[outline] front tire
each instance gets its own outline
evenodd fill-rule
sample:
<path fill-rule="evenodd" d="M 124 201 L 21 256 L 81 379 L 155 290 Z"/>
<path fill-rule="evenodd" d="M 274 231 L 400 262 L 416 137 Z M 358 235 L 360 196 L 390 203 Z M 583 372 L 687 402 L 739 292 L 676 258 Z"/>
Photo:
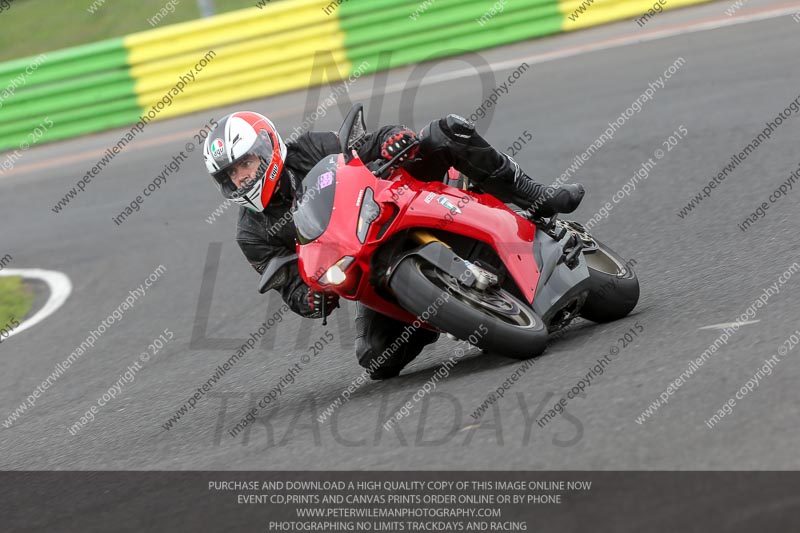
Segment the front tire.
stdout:
<path fill-rule="evenodd" d="M 604 323 L 620 319 L 628 315 L 637 305 L 640 293 L 638 278 L 632 269 L 630 263 L 636 264 L 633 260 L 626 263 L 619 255 L 599 241 L 593 238 L 597 245 L 597 250 L 584 254 L 590 276 L 590 286 L 589 293 L 585 302 L 579 313 L 582 318 L 598 323 Z"/>
<path fill-rule="evenodd" d="M 547 339 L 547 328 L 539 316 L 527 305 L 508 292 L 498 287 L 491 287 L 482 291 L 460 285 L 454 277 L 411 255 L 399 263 L 389 282 L 390 287 L 403 308 L 419 317 L 434 302 L 446 292 L 451 295 L 425 322 L 461 339 L 478 338 L 474 345 L 488 352 L 516 359 L 528 359 L 540 354 L 545 350 Z"/>

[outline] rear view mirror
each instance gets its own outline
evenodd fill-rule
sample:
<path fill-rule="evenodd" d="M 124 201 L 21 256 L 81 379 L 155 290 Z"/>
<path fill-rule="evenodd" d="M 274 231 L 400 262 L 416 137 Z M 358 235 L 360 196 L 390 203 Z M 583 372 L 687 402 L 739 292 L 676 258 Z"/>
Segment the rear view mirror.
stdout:
<path fill-rule="evenodd" d="M 339 130 L 340 147 L 341 151 L 344 155 L 345 163 L 349 163 L 353 158 L 352 153 L 352 149 L 356 148 L 366 134 L 366 128 L 363 110 L 363 105 L 359 103 L 353 105 L 344 120 Z"/>

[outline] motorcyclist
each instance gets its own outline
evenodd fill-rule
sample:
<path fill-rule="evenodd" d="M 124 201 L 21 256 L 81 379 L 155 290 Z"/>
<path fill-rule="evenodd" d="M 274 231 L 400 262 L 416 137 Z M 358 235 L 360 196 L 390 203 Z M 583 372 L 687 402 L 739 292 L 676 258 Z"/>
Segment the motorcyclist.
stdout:
<path fill-rule="evenodd" d="M 339 138 L 335 132 L 308 132 L 285 144 L 273 123 L 265 116 L 252 112 L 236 112 L 223 117 L 207 137 L 203 152 L 207 169 L 225 198 L 240 204 L 236 240 L 248 261 L 261 274 L 271 257 L 295 253 L 295 228 L 289 213 L 300 183 L 310 169 L 327 155 L 340 152 Z M 367 134 L 356 149 L 363 162 L 391 158 L 417 139 L 419 144 L 403 156 L 401 166 L 420 180 L 438 180 L 452 167 L 469 177 L 471 184 L 505 202 L 532 209 L 537 216 L 574 212 L 584 195 L 583 187 L 575 183 L 554 189 L 537 183 L 509 156 L 496 150 L 475 131 L 474 125 L 461 117 L 452 114 L 427 124 L 418 135 L 403 125 L 389 125 Z M 396 340 L 408 325 L 356 303 L 356 354 L 360 365 L 367 368 L 372 379 L 385 379 L 395 376 L 420 353 L 424 346 L 437 340 L 438 333 L 422 328 L 413 329 L 410 338 L 388 357 L 379 357 Z M 283 299 L 295 313 L 307 318 L 321 318 L 323 307 L 327 316 L 338 304 L 338 296 L 315 292 L 305 284 L 296 263 L 290 267 L 288 281 L 279 289 Z"/>

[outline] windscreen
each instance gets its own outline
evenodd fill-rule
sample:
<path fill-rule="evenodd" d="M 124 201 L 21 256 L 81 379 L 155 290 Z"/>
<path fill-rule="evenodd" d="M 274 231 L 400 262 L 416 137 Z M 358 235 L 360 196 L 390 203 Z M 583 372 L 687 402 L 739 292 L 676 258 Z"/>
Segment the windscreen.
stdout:
<path fill-rule="evenodd" d="M 299 196 L 293 216 L 299 243 L 305 244 L 319 238 L 325 231 L 331 219 L 335 195 L 335 178 L 339 154 L 333 154 L 320 161 L 309 172 L 303 180 L 298 194 Z"/>

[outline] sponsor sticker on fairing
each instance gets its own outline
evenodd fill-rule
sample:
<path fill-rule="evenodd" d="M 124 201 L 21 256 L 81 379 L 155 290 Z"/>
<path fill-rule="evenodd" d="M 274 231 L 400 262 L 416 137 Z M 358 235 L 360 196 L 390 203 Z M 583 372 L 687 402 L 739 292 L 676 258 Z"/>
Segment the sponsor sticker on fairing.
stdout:
<path fill-rule="evenodd" d="M 333 182 L 333 172 L 327 172 L 322 174 L 318 177 L 318 185 L 320 189 L 330 186 Z"/>
<path fill-rule="evenodd" d="M 437 198 L 438 203 L 446 208 L 452 213 L 457 214 L 461 214 L 461 210 L 451 202 L 447 198 L 443 196 L 439 196 L 438 200 Z"/>

